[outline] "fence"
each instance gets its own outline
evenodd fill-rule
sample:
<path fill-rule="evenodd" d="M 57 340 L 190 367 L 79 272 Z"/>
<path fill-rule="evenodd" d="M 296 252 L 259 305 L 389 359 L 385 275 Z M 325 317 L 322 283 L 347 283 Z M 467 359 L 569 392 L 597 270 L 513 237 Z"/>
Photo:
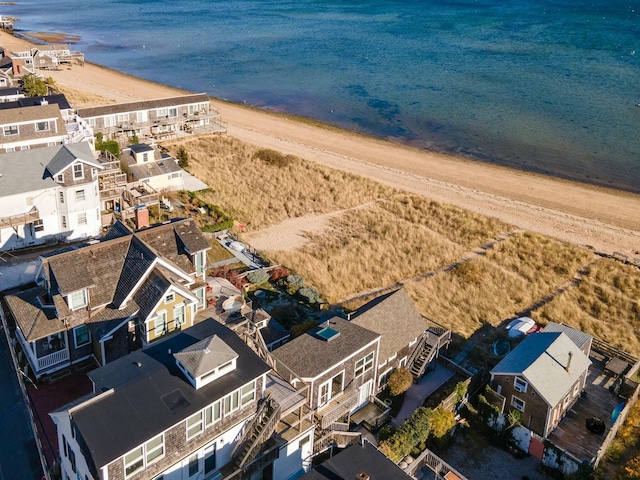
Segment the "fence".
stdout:
<path fill-rule="evenodd" d="M 447 474 L 451 472 L 461 480 L 467 480 L 467 478 L 452 467 L 434 453 L 428 449 L 425 449 L 415 460 L 403 470 L 408 474 L 414 476 L 421 469 L 426 466 L 435 473 L 438 479 L 444 479 Z"/>

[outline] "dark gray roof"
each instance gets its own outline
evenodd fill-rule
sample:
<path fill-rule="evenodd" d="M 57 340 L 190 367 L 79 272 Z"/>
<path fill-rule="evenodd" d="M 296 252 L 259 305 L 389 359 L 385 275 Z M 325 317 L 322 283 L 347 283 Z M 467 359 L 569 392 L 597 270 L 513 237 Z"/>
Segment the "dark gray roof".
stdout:
<path fill-rule="evenodd" d="M 423 334 L 427 326 L 423 317 L 416 309 L 411 299 L 404 289 L 399 290 L 383 295 L 366 304 L 357 311 L 351 322 L 375 332 L 381 335 L 380 348 L 380 363 L 397 353 L 404 347 Z"/>
<path fill-rule="evenodd" d="M 95 398 L 80 406 L 70 414 L 91 453 L 96 466 L 100 468 L 156 435 L 256 378 L 268 372 L 269 368 L 235 333 L 214 320 L 209 319 L 149 347 L 132 353 L 88 374 L 94 383 L 96 393 L 112 388 L 113 392 Z M 167 354 L 168 349 L 179 351 L 212 335 L 217 335 L 239 355 L 236 369 L 197 390 L 189 383 L 177 366 L 172 355 Z M 171 403 L 172 398 L 178 398 L 180 402 Z"/>
<path fill-rule="evenodd" d="M 567 335 L 561 332 L 540 332 L 529 335 L 513 350 L 498 363 L 491 371 L 491 375 L 520 375 L 526 379 L 546 402 L 553 407 L 559 403 L 575 384 L 580 377 L 588 368 L 591 362 L 588 358 Z M 569 366 L 569 354 L 571 354 L 571 361 Z"/>
<path fill-rule="evenodd" d="M 146 319 L 160 301 L 164 298 L 171 283 L 159 272 L 159 270 L 155 267 L 135 293 L 133 298 L 135 302 L 140 308 L 139 312 L 141 321 L 142 320 Z"/>
<path fill-rule="evenodd" d="M 127 303 L 127 306 L 121 309 L 111 308 L 105 308 L 92 315 L 86 322 L 94 338 L 100 340 L 128 320 L 138 312 L 139 308 L 135 301 Z"/>
<path fill-rule="evenodd" d="M 363 445 L 359 444 L 352 445 L 336 455 L 322 463 L 300 478 L 300 480 L 358 480 L 358 474 L 363 473 L 372 480 L 408 480 L 412 478 L 397 465 L 367 441 Z"/>
<path fill-rule="evenodd" d="M 121 220 L 117 220 L 109 229 L 102 239 L 103 241 L 121 237 L 126 236 L 132 235 L 133 231 L 128 228 Z"/>
<path fill-rule="evenodd" d="M 20 88 L 12 87 L 3 87 L 5 88 L 0 88 L 0 96 L 20 95 L 22 92 Z M 5 103 L 13 103 L 11 102 L 2 102 Z"/>
<path fill-rule="evenodd" d="M 83 118 L 87 118 L 119 113 L 131 112 L 168 107 L 205 102 L 209 102 L 209 98 L 205 93 L 200 94 L 196 94 L 160 99 L 146 100 L 126 103 L 122 103 L 93 107 L 78 109 L 78 115 Z"/>
<path fill-rule="evenodd" d="M 272 352 L 272 355 L 299 376 L 303 378 L 314 378 L 332 367 L 380 337 L 381 335 L 338 317 L 332 317 L 327 324 L 322 325 L 338 331 L 339 335 L 329 341 L 321 339 L 312 332 L 306 333 L 296 338 Z"/>
<path fill-rule="evenodd" d="M 21 98 L 14 101 L 0 103 L 0 109 L 8 109 L 35 106 L 40 106 L 44 104 L 57 105 L 60 110 L 65 110 L 72 109 L 64 94 L 56 94 L 54 95 L 27 97 Z M 15 88 L 10 90 L 16 90 Z M 17 93 L 20 93 L 19 89 Z"/>
<path fill-rule="evenodd" d="M 147 144 L 142 143 L 140 144 L 135 144 L 127 146 L 128 149 L 135 153 L 140 153 L 145 152 L 154 151 L 153 147 Z"/>
<path fill-rule="evenodd" d="M 593 337 L 586 333 L 573 328 L 567 325 L 563 324 L 559 324 L 555 322 L 549 322 L 542 331 L 547 332 L 562 332 L 566 334 L 581 350 L 592 341 Z"/>
<path fill-rule="evenodd" d="M 217 335 L 213 335 L 177 352 L 173 355 L 191 375 L 194 379 L 210 372 L 230 361 L 239 355 L 230 347 Z"/>
<path fill-rule="evenodd" d="M 95 159 L 94 154 L 87 142 L 81 142 L 83 143 L 69 144 L 58 147 L 58 150 L 47 164 L 47 170 L 54 176 L 63 171 L 77 161 L 83 162 L 100 169 L 104 168 L 99 161 Z"/>
<path fill-rule="evenodd" d="M 158 257 L 146 245 L 135 236 L 132 236 L 123 266 L 118 279 L 112 302 L 115 306 L 120 307 L 138 283 L 148 271 L 154 261 Z"/>

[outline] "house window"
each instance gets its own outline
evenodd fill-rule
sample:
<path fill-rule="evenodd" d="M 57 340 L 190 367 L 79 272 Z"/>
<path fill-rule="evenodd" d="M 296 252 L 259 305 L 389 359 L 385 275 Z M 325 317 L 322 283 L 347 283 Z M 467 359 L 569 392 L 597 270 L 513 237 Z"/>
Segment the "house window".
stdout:
<path fill-rule="evenodd" d="M 26 151 L 30 149 L 31 148 L 27 145 L 22 145 L 24 146 L 21 146 L 20 150 L 22 151 Z"/>
<path fill-rule="evenodd" d="M 344 376 L 344 371 L 338 374 L 320 386 L 319 393 L 319 397 L 318 406 L 324 405 L 337 396 L 342 393 L 343 388 Z"/>
<path fill-rule="evenodd" d="M 65 202 L 65 192 L 63 191 L 59 191 L 59 200 L 61 204 L 64 204 Z M 60 177 L 62 177 L 62 175 L 57 176 Z M 63 179 L 59 180 L 62 181 Z"/>
<path fill-rule="evenodd" d="M 365 357 L 357 361 L 355 367 L 355 376 L 357 377 L 372 369 L 373 363 L 374 353 L 372 352 Z"/>
<path fill-rule="evenodd" d="M 524 412 L 525 408 L 525 402 L 517 397 L 516 396 L 512 396 L 511 402 L 511 406 L 522 412 Z"/>
<path fill-rule="evenodd" d="M 118 123 L 123 122 L 128 122 L 129 118 L 129 114 L 127 113 L 120 113 L 122 114 L 117 114 L 116 119 L 116 120 Z"/>
<path fill-rule="evenodd" d="M 236 391 L 226 396 L 223 400 L 224 404 L 224 411 L 225 415 L 234 411 L 239 408 L 239 391 Z"/>
<path fill-rule="evenodd" d="M 206 252 L 202 251 L 201 252 L 197 252 L 195 255 L 195 263 L 196 275 L 200 276 L 203 275 L 205 267 L 205 253 Z"/>
<path fill-rule="evenodd" d="M 578 396 L 578 395 L 580 391 L 580 380 L 574 387 L 573 391 L 573 395 L 574 397 Z"/>
<path fill-rule="evenodd" d="M 88 118 L 87 121 L 89 126 L 94 127 L 96 126 L 96 119 L 94 118 Z"/>
<path fill-rule="evenodd" d="M 165 108 L 161 108 L 157 109 L 157 114 L 159 117 L 162 116 L 167 116 L 167 109 Z"/>
<path fill-rule="evenodd" d="M 62 174 L 58 174 L 56 177 L 56 181 L 59 183 L 63 183 L 64 181 L 64 175 Z M 63 195 L 61 196 L 64 197 L 64 193 L 63 192 L 59 192 Z"/>
<path fill-rule="evenodd" d="M 85 307 L 88 305 L 87 298 L 86 290 L 81 290 L 71 293 L 69 296 L 69 307 L 73 310 Z"/>
<path fill-rule="evenodd" d="M 203 432 L 203 423 L 202 412 L 198 412 L 187 419 L 187 441 L 193 438 L 199 434 Z"/>
<path fill-rule="evenodd" d="M 177 108 L 169 108 L 168 111 L 168 116 L 169 118 L 173 118 L 177 117 Z"/>
<path fill-rule="evenodd" d="M 66 229 L 67 227 L 67 219 L 65 215 L 62 215 L 61 218 L 61 224 L 63 229 Z"/>
<path fill-rule="evenodd" d="M 194 291 L 195 295 L 196 296 L 198 300 L 198 304 L 197 305 L 198 309 L 204 308 L 205 304 L 205 292 L 203 288 L 201 288 Z"/>
<path fill-rule="evenodd" d="M 221 407 L 222 405 L 220 400 L 219 400 L 205 409 L 205 424 L 207 427 L 217 422 L 221 419 Z"/>
<path fill-rule="evenodd" d="M 87 216 L 86 212 L 83 212 L 78 214 L 78 225 L 86 225 L 87 223 Z"/>
<path fill-rule="evenodd" d="M 380 375 L 379 380 L 379 386 L 382 390 L 387 384 L 390 376 L 393 369 L 389 369 Z"/>
<path fill-rule="evenodd" d="M 34 221 L 33 225 L 34 227 L 34 231 L 36 232 L 40 232 L 44 231 L 44 229 L 43 220 L 39 219 L 39 220 Z"/>
<path fill-rule="evenodd" d="M 241 403 L 242 407 L 244 407 L 255 399 L 255 386 L 254 382 L 250 382 L 250 383 L 242 387 L 241 392 Z"/>
<path fill-rule="evenodd" d="M 76 190 L 75 193 L 75 198 L 76 202 L 81 202 L 85 201 L 86 198 L 85 191 L 84 189 L 80 190 Z"/>
<path fill-rule="evenodd" d="M 150 440 L 145 444 L 146 456 L 146 464 L 148 465 L 152 463 L 160 458 L 164 455 L 164 438 L 162 433 L 156 437 Z"/>
<path fill-rule="evenodd" d="M 174 293 L 170 293 L 166 295 L 164 301 L 165 304 L 173 303 L 175 300 L 175 295 Z"/>
<path fill-rule="evenodd" d="M 407 358 L 408 357 L 403 357 L 399 362 L 399 366 L 400 368 L 404 368 L 406 366 Z"/>
<path fill-rule="evenodd" d="M 83 169 L 83 166 L 80 164 L 76 164 L 74 165 L 73 166 L 73 176 L 74 180 L 84 179 Z"/>
<path fill-rule="evenodd" d="M 77 469 L 76 466 L 76 462 L 75 453 L 71 447 L 69 446 L 68 445 L 69 459 L 71 466 L 73 472 L 76 473 Z"/>
<path fill-rule="evenodd" d="M 527 391 L 528 383 L 519 377 L 515 377 L 514 380 L 514 389 L 519 392 L 524 393 L 528 392 Z"/>
<path fill-rule="evenodd" d="M 86 325 L 82 325 L 75 328 L 73 332 L 74 334 L 75 347 L 77 348 L 86 345 L 90 343 L 90 335 L 88 327 Z"/>
<path fill-rule="evenodd" d="M 159 336 L 163 335 L 166 331 L 167 323 L 167 317 L 166 312 L 162 311 L 158 312 L 154 320 L 154 330 L 155 336 Z"/>
<path fill-rule="evenodd" d="M 570 402 L 571 397 L 570 395 L 566 395 L 563 401 L 563 407 L 565 410 L 568 406 Z"/>
<path fill-rule="evenodd" d="M 48 121 L 42 121 L 36 123 L 36 131 L 39 132 L 47 131 L 50 129 L 50 125 Z"/>
<path fill-rule="evenodd" d="M 211 447 L 205 448 L 204 467 L 204 472 L 205 476 L 213 472 L 216 468 L 216 448 L 214 443 Z"/>
<path fill-rule="evenodd" d="M 174 308 L 174 319 L 176 327 L 180 327 L 186 323 L 185 310 L 185 306 L 186 305 L 182 304 L 175 307 Z"/>
<path fill-rule="evenodd" d="M 18 135 L 19 131 L 17 125 L 7 125 L 9 126 L 4 126 L 3 132 L 4 131 L 4 136 L 9 136 Z"/>
<path fill-rule="evenodd" d="M 298 448 L 302 448 L 310 442 L 310 435 L 307 435 L 299 441 L 299 443 Z"/>
<path fill-rule="evenodd" d="M 125 470 L 125 477 L 127 478 L 142 470 L 144 467 L 144 459 L 143 448 L 144 447 L 140 446 L 124 456 Z"/>
<path fill-rule="evenodd" d="M 198 474 L 199 470 L 199 459 L 197 454 L 192 456 L 191 456 L 188 461 L 188 473 L 189 477 L 192 477 Z"/>

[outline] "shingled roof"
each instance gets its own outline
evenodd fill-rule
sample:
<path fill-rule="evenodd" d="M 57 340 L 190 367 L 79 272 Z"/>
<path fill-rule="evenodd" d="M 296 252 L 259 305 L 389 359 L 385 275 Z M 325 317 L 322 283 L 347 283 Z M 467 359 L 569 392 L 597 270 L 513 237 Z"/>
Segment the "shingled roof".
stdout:
<path fill-rule="evenodd" d="M 5 299 L 10 310 L 26 341 L 32 342 L 56 333 L 66 330 L 66 328 L 62 321 L 57 318 L 53 308 L 43 308 L 39 300 L 40 296 L 46 293 L 41 287 L 35 287 L 12 295 L 7 295 Z"/>
<path fill-rule="evenodd" d="M 180 362 L 193 378 L 197 378 L 210 372 L 239 356 L 231 347 L 229 347 L 218 335 L 212 335 L 174 354 L 174 357 Z"/>
<path fill-rule="evenodd" d="M 333 317 L 324 325 L 340 333 L 329 341 L 320 338 L 311 331 L 298 337 L 272 352 L 272 356 L 289 368 L 297 375 L 303 378 L 314 378 L 381 337 L 379 334 L 339 317 Z"/>
<path fill-rule="evenodd" d="M 78 109 L 78 115 L 83 118 L 87 118 L 113 114 L 146 110 L 192 104 L 208 102 L 210 101 L 206 94 L 202 93 L 175 97 L 114 104 L 101 106 Z"/>
<path fill-rule="evenodd" d="M 424 333 L 427 326 L 423 317 L 416 309 L 411 299 L 404 289 L 400 289 L 381 296 L 366 304 L 358 310 L 351 321 L 358 325 L 381 335 L 379 363 L 385 361 Z"/>

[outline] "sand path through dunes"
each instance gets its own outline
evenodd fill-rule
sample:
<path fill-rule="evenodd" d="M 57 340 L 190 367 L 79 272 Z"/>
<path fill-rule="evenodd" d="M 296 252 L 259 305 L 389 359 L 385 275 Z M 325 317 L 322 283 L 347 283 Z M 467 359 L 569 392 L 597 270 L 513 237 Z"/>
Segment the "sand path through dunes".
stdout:
<path fill-rule="evenodd" d="M 318 127 L 289 118 L 220 101 L 213 100 L 213 105 L 222 112 L 222 117 L 228 126 L 228 134 L 261 147 L 271 148 L 377 180 L 384 183 L 443 202 L 495 217 L 523 229 L 531 230 L 582 245 L 589 245 L 608 254 L 617 251 L 640 258 L 640 218 L 640 196 L 618 191 L 581 184 L 418 150 L 336 129 Z M 186 93 L 184 91 L 147 81 L 87 63 L 84 67 L 79 66 L 43 73 L 62 85 L 113 101 L 124 102 L 173 96 Z M 27 48 L 31 43 L 0 31 L 0 45 L 9 49 Z"/>

